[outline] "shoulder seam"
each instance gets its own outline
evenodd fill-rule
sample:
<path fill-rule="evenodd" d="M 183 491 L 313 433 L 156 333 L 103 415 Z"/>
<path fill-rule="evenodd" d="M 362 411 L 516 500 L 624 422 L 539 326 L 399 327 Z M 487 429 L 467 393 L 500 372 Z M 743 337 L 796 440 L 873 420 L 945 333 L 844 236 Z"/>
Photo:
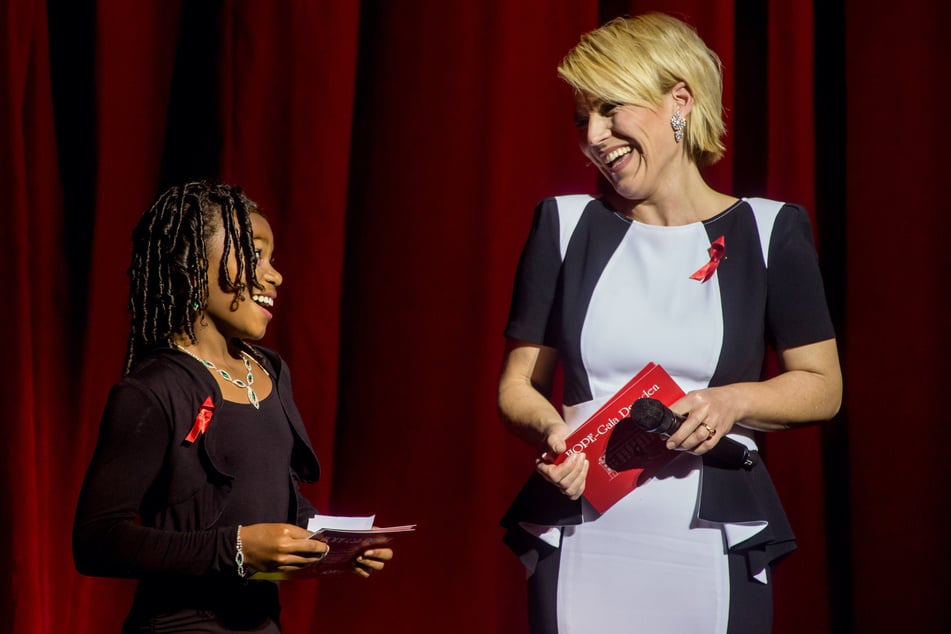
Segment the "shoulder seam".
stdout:
<path fill-rule="evenodd" d="M 777 217 L 781 209 L 787 203 L 764 198 L 752 197 L 754 198 L 743 198 L 750 206 L 753 211 L 754 220 L 757 226 L 764 266 L 768 268 L 770 238 Z"/>
<path fill-rule="evenodd" d="M 561 259 L 564 260 L 570 239 L 587 205 L 595 198 L 587 194 L 555 196 L 554 198 L 558 214 L 560 235 L 560 251 Z"/>

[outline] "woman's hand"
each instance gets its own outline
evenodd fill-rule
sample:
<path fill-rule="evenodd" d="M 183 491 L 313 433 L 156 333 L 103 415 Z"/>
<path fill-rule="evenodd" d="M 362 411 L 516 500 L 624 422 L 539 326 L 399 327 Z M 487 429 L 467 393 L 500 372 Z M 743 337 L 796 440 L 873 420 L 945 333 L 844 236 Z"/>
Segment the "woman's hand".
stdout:
<path fill-rule="evenodd" d="M 736 424 L 759 431 L 779 431 L 800 424 L 829 419 L 837 413 L 841 404 L 842 380 L 835 339 L 818 342 L 780 351 L 779 356 L 782 372 L 766 381 L 738 383 L 691 392 L 671 405 L 671 410 L 688 416 L 676 433 L 671 435 L 667 442 L 668 448 L 688 451 L 699 455 L 711 450 Z"/>
<path fill-rule="evenodd" d="M 578 499 L 584 491 L 589 463 L 583 453 L 573 453 L 563 462 L 557 465 L 552 462 L 560 454 L 564 452 L 567 446 L 565 440 L 569 434 L 569 427 L 563 422 L 558 422 L 548 428 L 541 447 L 541 454 L 536 463 L 536 469 L 543 477 L 561 490 L 563 494 L 574 500 Z"/>
<path fill-rule="evenodd" d="M 544 478 L 559 488 L 563 494 L 574 500 L 578 499 L 584 492 L 589 463 L 584 454 L 576 453 L 569 456 L 560 466 L 539 459 L 536 469 Z"/>
<path fill-rule="evenodd" d="M 554 464 L 555 458 L 566 450 L 566 439 L 571 430 L 545 395 L 549 392 L 557 359 L 557 351 L 552 348 L 508 339 L 508 348 L 499 385 L 499 412 L 510 430 L 528 442 L 538 446 L 540 456 L 536 461 L 536 470 L 547 480 L 556 486 L 573 501 L 583 494 L 588 468 L 588 462 L 583 454 L 574 454 L 558 466 Z"/>
<path fill-rule="evenodd" d="M 354 559 L 353 565 L 353 569 L 356 574 L 365 578 L 370 576 L 371 572 L 382 570 L 386 561 L 390 561 L 393 556 L 393 551 L 389 548 L 378 548 L 374 547 L 364 551 Z"/>
<path fill-rule="evenodd" d="M 726 386 L 692 391 L 671 405 L 671 410 L 687 417 L 676 432 L 669 437 L 666 444 L 668 449 L 688 451 L 696 455 L 701 455 L 711 450 L 732 428 L 742 414 L 737 404 L 737 395 L 732 393 L 730 386 Z"/>
<path fill-rule="evenodd" d="M 311 532 L 295 525 L 276 523 L 263 523 L 243 526 L 240 533 L 245 564 L 257 571 L 275 572 L 293 572 L 320 562 L 329 550 L 329 546 L 325 543 L 310 538 Z"/>

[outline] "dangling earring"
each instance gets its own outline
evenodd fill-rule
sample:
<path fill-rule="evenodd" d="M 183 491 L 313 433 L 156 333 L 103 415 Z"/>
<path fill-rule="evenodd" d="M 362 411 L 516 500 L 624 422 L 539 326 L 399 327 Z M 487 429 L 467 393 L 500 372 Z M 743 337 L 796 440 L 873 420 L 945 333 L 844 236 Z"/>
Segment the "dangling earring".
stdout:
<path fill-rule="evenodd" d="M 684 134 L 684 130 L 686 126 L 686 120 L 678 108 L 672 116 L 670 121 L 674 134 L 675 141 L 679 143 L 683 140 Z"/>

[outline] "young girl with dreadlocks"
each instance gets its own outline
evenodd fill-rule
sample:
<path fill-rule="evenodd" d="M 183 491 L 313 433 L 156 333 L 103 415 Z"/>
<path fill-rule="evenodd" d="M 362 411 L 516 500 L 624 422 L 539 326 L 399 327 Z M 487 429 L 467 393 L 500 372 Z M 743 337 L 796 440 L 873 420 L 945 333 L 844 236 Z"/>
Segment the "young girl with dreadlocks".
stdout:
<path fill-rule="evenodd" d="M 264 336 L 283 276 L 273 266 L 274 237 L 267 221 L 238 187 L 195 182 L 163 191 L 134 230 L 130 283 L 131 326 L 123 379 L 112 389 L 102 418 L 97 446 L 82 487 L 74 528 L 73 547 L 77 569 L 83 574 L 141 579 L 124 632 L 280 632 L 277 583 L 247 579 L 255 570 L 291 573 L 319 564 L 330 548 L 301 527 L 315 511 L 297 487 L 297 481 L 313 482 L 319 474 L 318 463 L 292 396 L 288 368 L 273 351 L 246 343 Z M 372 548 L 353 560 L 354 572 L 365 577 L 393 556 L 389 548 Z"/>

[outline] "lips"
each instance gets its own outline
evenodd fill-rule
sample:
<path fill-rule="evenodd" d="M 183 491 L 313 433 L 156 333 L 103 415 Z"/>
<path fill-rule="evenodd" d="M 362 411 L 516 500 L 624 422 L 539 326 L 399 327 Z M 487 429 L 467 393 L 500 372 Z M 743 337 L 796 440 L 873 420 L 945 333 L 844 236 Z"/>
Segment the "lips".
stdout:
<path fill-rule="evenodd" d="M 635 148 L 630 144 L 626 144 L 615 147 L 609 151 L 602 152 L 598 154 L 598 161 L 605 173 L 611 173 L 616 174 L 628 164 Z"/>
<path fill-rule="evenodd" d="M 623 146 L 615 149 L 603 157 L 603 161 L 606 165 L 610 166 L 624 156 L 632 152 L 632 148 L 629 146 Z"/>
<path fill-rule="evenodd" d="M 266 313 L 269 318 L 273 317 L 271 310 L 274 306 L 274 297 L 267 295 L 253 295 L 252 300 Z"/>

